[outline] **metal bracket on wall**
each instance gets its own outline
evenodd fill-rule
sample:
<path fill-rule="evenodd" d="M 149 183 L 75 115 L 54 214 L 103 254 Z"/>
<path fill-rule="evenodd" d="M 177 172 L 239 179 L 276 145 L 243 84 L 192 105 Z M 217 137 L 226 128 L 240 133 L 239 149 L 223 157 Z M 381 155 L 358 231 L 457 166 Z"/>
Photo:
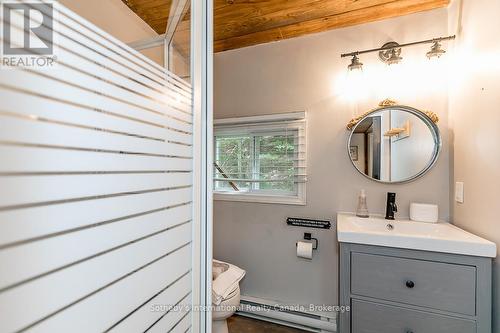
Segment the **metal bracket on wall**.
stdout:
<path fill-rule="evenodd" d="M 315 245 L 313 246 L 313 250 L 317 250 L 319 246 L 319 242 L 317 238 L 313 238 L 311 233 L 304 233 L 304 240 L 311 240 L 315 241 Z"/>

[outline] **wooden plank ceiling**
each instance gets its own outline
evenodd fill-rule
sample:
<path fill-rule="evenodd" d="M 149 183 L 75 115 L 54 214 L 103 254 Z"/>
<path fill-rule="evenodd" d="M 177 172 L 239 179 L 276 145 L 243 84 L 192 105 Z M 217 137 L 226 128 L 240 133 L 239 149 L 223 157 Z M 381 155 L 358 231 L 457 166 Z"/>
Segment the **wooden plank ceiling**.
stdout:
<path fill-rule="evenodd" d="M 214 19 L 215 23 L 214 32 L 214 46 L 215 52 L 223 51 L 290 38 L 323 31 L 366 23 L 447 6 L 451 0 L 214 0 Z M 166 25 L 172 0 L 122 0 L 127 5 L 159 34 L 165 33 Z"/>

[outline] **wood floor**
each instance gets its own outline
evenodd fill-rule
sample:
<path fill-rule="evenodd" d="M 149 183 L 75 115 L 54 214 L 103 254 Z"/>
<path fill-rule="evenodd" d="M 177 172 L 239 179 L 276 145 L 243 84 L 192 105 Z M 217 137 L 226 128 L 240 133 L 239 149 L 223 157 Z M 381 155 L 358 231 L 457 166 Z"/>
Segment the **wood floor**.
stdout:
<path fill-rule="evenodd" d="M 228 319 L 229 333 L 308 333 L 305 331 L 288 327 L 266 322 L 253 319 L 241 316 L 235 315 Z"/>

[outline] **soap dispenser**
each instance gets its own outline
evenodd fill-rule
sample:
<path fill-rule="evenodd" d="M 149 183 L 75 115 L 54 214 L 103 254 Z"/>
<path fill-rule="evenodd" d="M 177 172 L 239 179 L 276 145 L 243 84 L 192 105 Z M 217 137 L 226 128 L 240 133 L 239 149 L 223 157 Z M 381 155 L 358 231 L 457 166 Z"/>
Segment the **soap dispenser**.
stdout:
<path fill-rule="evenodd" d="M 363 188 L 360 192 L 358 200 L 358 205 L 356 213 L 356 216 L 364 218 L 368 218 L 369 217 L 369 213 L 367 208 L 366 195 L 365 191 Z"/>

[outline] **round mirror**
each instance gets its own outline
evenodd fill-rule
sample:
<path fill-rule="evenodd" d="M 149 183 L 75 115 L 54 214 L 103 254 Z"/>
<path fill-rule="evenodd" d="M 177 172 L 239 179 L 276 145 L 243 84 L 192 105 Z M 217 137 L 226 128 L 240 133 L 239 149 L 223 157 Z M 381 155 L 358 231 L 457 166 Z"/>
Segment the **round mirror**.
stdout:
<path fill-rule="evenodd" d="M 352 130 L 348 142 L 348 150 L 351 161 L 358 171 L 368 178 L 385 183 L 398 183 L 411 181 L 425 174 L 434 164 L 437 160 L 441 146 L 441 140 L 439 130 L 435 123 L 438 117 L 433 114 L 433 119 L 425 113 L 416 109 L 407 106 L 391 105 L 381 107 L 366 114 L 359 120 L 351 121 L 350 125 Z"/>

